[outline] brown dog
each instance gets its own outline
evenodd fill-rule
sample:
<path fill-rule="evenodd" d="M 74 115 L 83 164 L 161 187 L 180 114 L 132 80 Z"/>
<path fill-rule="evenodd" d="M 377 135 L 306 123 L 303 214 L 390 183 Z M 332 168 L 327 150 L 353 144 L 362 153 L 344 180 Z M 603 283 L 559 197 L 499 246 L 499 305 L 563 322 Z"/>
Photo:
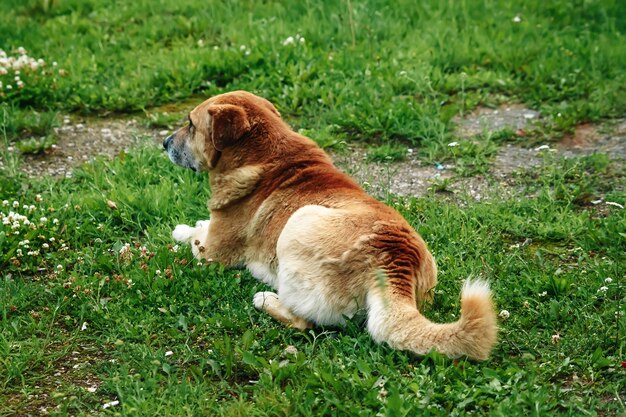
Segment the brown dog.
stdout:
<path fill-rule="evenodd" d="M 195 227 L 178 225 L 172 235 L 178 241 L 191 243 L 194 256 L 221 262 L 227 266 L 244 264 L 256 278 L 273 287 L 278 292 L 259 292 L 254 297 L 255 307 L 294 327 L 302 329 L 316 325 L 340 325 L 360 308 L 367 308 L 367 329 L 375 341 L 423 355 L 433 348 L 450 357 L 465 355 L 473 359 L 486 360 L 496 340 L 496 318 L 488 284 L 481 281 L 466 281 L 461 293 L 461 318 L 455 323 L 435 324 L 422 315 L 416 307 L 436 284 L 436 264 L 422 239 L 396 211 L 369 196 L 350 178 L 337 169 L 323 150 L 311 140 L 292 131 L 269 101 L 247 92 L 238 91 L 213 97 L 196 107 L 189 115 L 189 123 L 164 141 L 164 146 L 173 163 L 200 171 L 209 171 L 212 196 L 209 205 L 212 219 L 198 222 Z"/>

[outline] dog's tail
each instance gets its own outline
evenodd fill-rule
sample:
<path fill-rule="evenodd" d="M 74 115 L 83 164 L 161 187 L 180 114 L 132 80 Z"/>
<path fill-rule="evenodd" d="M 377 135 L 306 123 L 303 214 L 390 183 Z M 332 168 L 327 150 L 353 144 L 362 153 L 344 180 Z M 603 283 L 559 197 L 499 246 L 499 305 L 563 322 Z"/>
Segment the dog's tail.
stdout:
<path fill-rule="evenodd" d="M 372 289 L 368 295 L 368 331 L 377 342 L 386 342 L 395 349 L 408 350 L 420 355 L 425 355 L 432 349 L 453 358 L 465 355 L 471 359 L 484 360 L 488 358 L 497 338 L 497 319 L 488 282 L 477 280 L 467 280 L 462 288 L 461 297 L 461 315 L 459 320 L 453 323 L 441 324 L 433 323 L 419 312 L 414 299 L 405 292 L 395 290 L 393 284 Z"/>

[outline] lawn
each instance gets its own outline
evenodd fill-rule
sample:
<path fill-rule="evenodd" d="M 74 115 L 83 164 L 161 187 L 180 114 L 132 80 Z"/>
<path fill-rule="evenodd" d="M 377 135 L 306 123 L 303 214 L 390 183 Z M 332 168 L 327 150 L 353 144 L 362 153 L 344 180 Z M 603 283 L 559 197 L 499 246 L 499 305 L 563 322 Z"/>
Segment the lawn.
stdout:
<path fill-rule="evenodd" d="M 24 160 L 10 149 L 36 153 L 54 145 L 64 118 L 137 118 L 142 125 L 168 130 L 205 97 L 228 90 L 246 89 L 271 99 L 289 123 L 330 149 L 343 142 L 377 146 L 372 159 L 402 158 L 410 146 L 425 162 L 459 160 L 479 165 L 457 175 L 487 175 L 499 148 L 518 139 L 512 132 L 491 132 L 455 147 L 455 120 L 477 108 L 519 102 L 542 113 L 542 125 L 527 140 L 551 143 L 584 123 L 610 127 L 626 114 L 626 9 L 617 1 L 440 2 L 390 1 L 290 2 L 159 0 L 114 1 L 90 0 L 4 0 L 0 23 L 0 101 L 0 149 L 0 415 L 221 415 L 225 416 L 422 415 L 620 415 L 626 413 L 626 281 L 626 201 L 624 160 L 600 152 L 566 159 L 548 152 L 539 166 L 520 169 L 506 179 L 515 192 L 477 201 L 467 194 L 449 198 L 436 187 L 423 196 L 382 196 L 422 234 L 438 261 L 440 276 L 434 302 L 424 310 L 433 321 L 452 321 L 459 312 L 459 288 L 468 276 L 490 280 L 501 317 L 499 342 L 488 362 L 452 361 L 432 352 L 423 359 L 373 343 L 364 328 L 362 314 L 352 318 L 344 329 L 327 328 L 301 332 L 286 328 L 252 307 L 253 293 L 266 289 L 245 270 L 227 270 L 216 264 L 197 264 L 188 248 L 175 246 L 169 234 L 175 225 L 207 218 L 208 178 L 172 165 L 150 137 L 136 138 L 140 145 L 111 159 L 100 158 L 75 170 L 71 178 L 26 177 L 19 169 Z M 4 60 L 20 57 L 27 65 L 2 71 Z"/>

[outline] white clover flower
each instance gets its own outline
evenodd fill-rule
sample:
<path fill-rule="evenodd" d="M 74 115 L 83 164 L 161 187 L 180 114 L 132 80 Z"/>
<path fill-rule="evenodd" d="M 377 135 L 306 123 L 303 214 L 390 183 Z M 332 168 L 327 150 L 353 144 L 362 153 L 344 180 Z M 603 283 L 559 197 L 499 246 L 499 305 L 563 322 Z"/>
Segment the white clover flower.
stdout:
<path fill-rule="evenodd" d="M 155 275 L 160 276 L 161 274 L 161 270 L 157 269 L 155 272 Z"/>
<path fill-rule="evenodd" d="M 603 286 L 599 288 L 598 292 L 606 292 L 608 289 L 608 287 L 604 286 Z"/>
<path fill-rule="evenodd" d="M 60 271 L 64 269 L 62 265 L 60 264 L 59 265 L 58 264 L 56 268 L 59 272 Z"/>
<path fill-rule="evenodd" d="M 19 202 L 17 201 L 13 201 L 12 205 L 13 205 L 14 208 L 18 208 L 19 206 Z"/>
<path fill-rule="evenodd" d="M 606 281 L 604 282 L 608 284 L 612 283 L 613 279 L 612 281 L 612 278 L 608 277 L 603 281 Z"/>
<path fill-rule="evenodd" d="M 0 67 L 0 75 L 6 75 L 8 72 L 4 67 Z"/>
<path fill-rule="evenodd" d="M 5 88 L 8 90 L 11 90 L 13 88 L 12 85 L 8 84 Z"/>
<path fill-rule="evenodd" d="M 508 310 L 501 310 L 499 314 L 499 318 L 500 317 L 505 320 L 509 318 L 510 316 L 510 314 Z"/>
<path fill-rule="evenodd" d="M 519 15 L 515 15 L 517 16 L 513 17 L 512 21 L 515 23 L 520 23 L 521 21 L 521 17 Z"/>
<path fill-rule="evenodd" d="M 43 243 L 42 246 L 43 249 L 47 249 L 49 248 L 49 244 L 47 243 Z"/>
<path fill-rule="evenodd" d="M 26 55 L 27 52 L 26 49 L 21 46 L 17 48 L 17 52 L 21 55 Z"/>
<path fill-rule="evenodd" d="M 560 335 L 561 334 L 557 333 L 551 336 L 551 340 L 552 344 L 557 345 L 559 344 L 560 340 Z"/>
<path fill-rule="evenodd" d="M 305 43 L 305 39 L 304 37 L 300 37 L 299 41 L 302 45 L 303 44 Z"/>
<path fill-rule="evenodd" d="M 58 218 L 54 218 L 52 222 L 55 226 L 56 225 L 60 223 L 59 222 Z"/>
<path fill-rule="evenodd" d="M 21 249 L 17 249 L 16 251 L 16 255 L 19 257 L 22 257 L 23 255 L 22 251 Z"/>
<path fill-rule="evenodd" d="M 45 223 L 49 220 L 45 217 L 41 217 L 39 221 L 41 222 L 39 223 Z"/>
<path fill-rule="evenodd" d="M 541 297 L 543 297 L 547 296 L 547 291 L 544 291 L 538 295 Z"/>
<path fill-rule="evenodd" d="M 242 51 L 244 51 L 248 48 L 244 45 L 240 45 L 240 50 Z"/>
<path fill-rule="evenodd" d="M 18 80 L 16 84 L 18 89 L 19 87 L 20 89 L 24 87 L 24 83 L 20 80 L 19 82 Z"/>
<path fill-rule="evenodd" d="M 57 67 L 58 63 L 55 61 L 53 61 L 52 64 L 53 67 Z"/>
<path fill-rule="evenodd" d="M 286 46 L 294 43 L 294 38 L 291 36 L 290 36 L 284 40 L 282 44 L 284 45 L 282 46 Z"/>
<path fill-rule="evenodd" d="M 49 240 L 50 242 L 54 242 L 56 239 L 54 237 L 50 237 Z"/>
<path fill-rule="evenodd" d="M 5 207 L 9 205 L 9 201 L 7 200 L 3 200 L 2 205 Z"/>

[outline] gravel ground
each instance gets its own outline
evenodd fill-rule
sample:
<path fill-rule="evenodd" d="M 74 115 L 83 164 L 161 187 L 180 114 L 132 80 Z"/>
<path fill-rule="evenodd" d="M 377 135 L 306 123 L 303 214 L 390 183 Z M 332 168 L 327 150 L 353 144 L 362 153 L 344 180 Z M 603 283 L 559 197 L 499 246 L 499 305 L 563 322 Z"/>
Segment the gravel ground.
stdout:
<path fill-rule="evenodd" d="M 114 157 L 123 151 L 145 142 L 158 146 L 169 131 L 144 128 L 136 120 L 120 119 L 97 119 L 72 122 L 66 117 L 62 126 L 56 129 L 58 141 L 54 147 L 39 155 L 25 155 L 21 168 L 27 175 L 33 177 L 45 175 L 60 177 L 71 177 L 73 168 L 98 156 Z M 574 134 L 565 136 L 560 142 L 533 148 L 525 148 L 518 145 L 504 145 L 499 151 L 489 175 L 452 179 L 447 189 L 453 193 L 467 192 L 478 201 L 492 194 L 514 193 L 507 180 L 514 171 L 540 165 L 542 152 L 556 152 L 566 157 L 605 151 L 613 158 L 626 159 L 626 119 L 622 119 L 602 128 L 587 124 L 578 126 Z M 346 150 L 331 153 L 337 165 L 358 180 L 372 194 L 383 197 L 388 192 L 400 195 L 421 196 L 431 187 L 455 176 L 451 165 L 438 166 L 423 163 L 411 149 L 405 161 L 386 163 L 367 162 L 367 150 L 363 145 L 350 144 Z M 533 125 L 541 122 L 541 116 L 538 112 L 519 105 L 509 105 L 496 109 L 480 108 L 456 121 L 458 126 L 457 136 L 461 141 L 486 131 L 532 129 Z"/>

